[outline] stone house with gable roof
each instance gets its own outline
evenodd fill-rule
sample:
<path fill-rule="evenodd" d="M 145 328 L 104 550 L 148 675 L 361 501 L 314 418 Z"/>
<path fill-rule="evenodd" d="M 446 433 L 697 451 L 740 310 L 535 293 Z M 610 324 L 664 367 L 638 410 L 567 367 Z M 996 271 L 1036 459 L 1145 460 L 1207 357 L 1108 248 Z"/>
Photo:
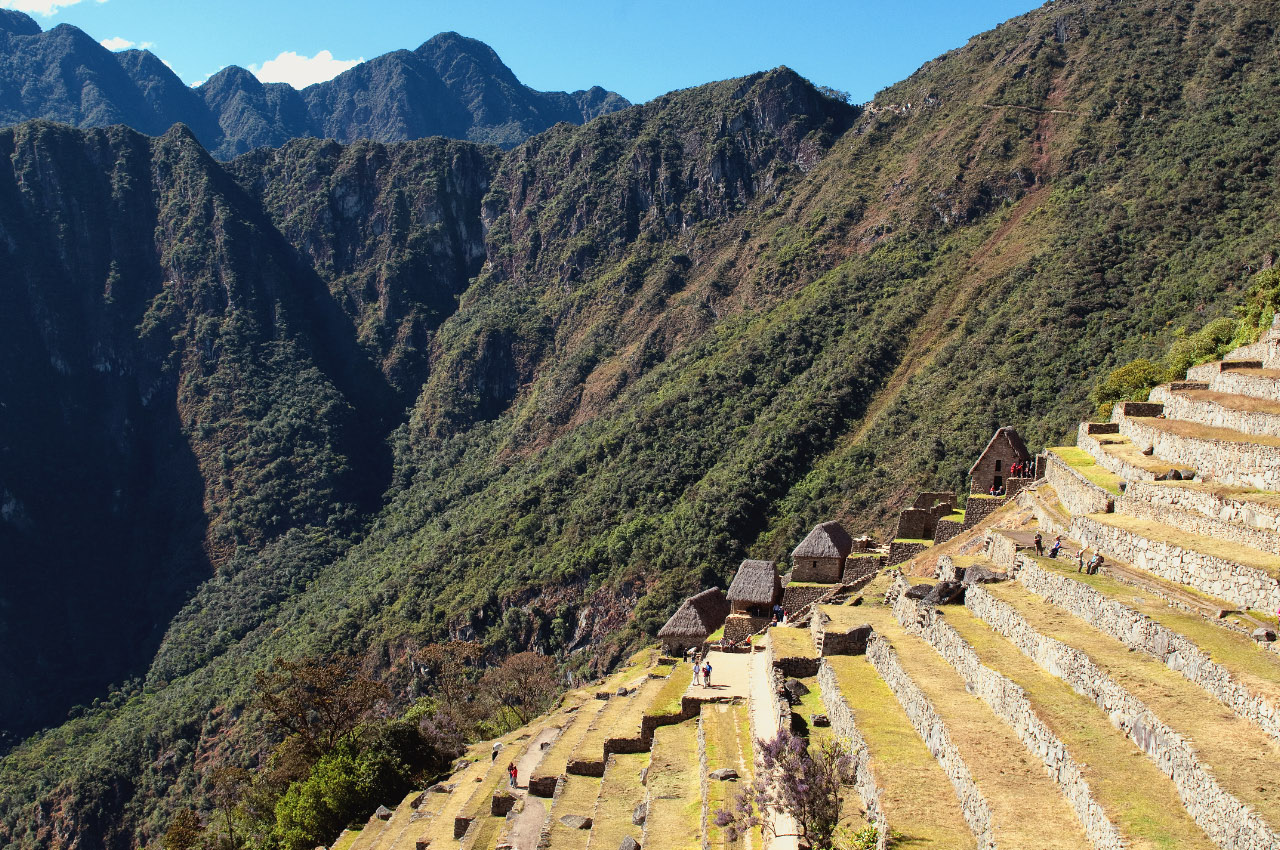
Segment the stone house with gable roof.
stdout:
<path fill-rule="evenodd" d="M 1009 470 L 1013 463 L 1030 461 L 1031 457 L 1021 437 L 1013 427 L 1007 426 L 998 429 L 969 471 L 971 482 L 970 492 L 976 494 L 987 494 L 993 486 L 998 490 L 1004 488 L 1010 475 Z"/>

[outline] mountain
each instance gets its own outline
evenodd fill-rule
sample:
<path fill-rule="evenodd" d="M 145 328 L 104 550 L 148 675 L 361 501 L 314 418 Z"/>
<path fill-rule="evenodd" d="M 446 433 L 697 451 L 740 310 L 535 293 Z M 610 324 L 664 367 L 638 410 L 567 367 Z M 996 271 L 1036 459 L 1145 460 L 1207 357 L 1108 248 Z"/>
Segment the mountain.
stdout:
<path fill-rule="evenodd" d="M 580 123 L 630 105 L 624 98 L 598 87 L 572 93 L 535 91 L 522 84 L 487 44 L 452 33 L 438 34 L 414 51 L 400 50 L 365 62 L 329 81 L 299 91 L 283 83 L 264 84 L 245 69 L 229 65 L 194 90 L 184 84 L 161 60 L 147 50 L 108 51 L 80 29 L 64 24 L 44 33 L 33 19 L 17 11 L 0 12 L 0 127 L 42 117 L 84 128 L 124 124 L 150 135 L 161 135 L 176 123 L 186 124 L 205 148 L 221 159 L 302 137 L 389 141 L 409 140 L 438 135 L 511 147 L 558 122 Z"/>
<path fill-rule="evenodd" d="M 23 847 L 123 848 L 154 843 L 178 807 L 209 805 L 211 766 L 255 763 L 271 746 L 258 732 L 251 677 L 277 657 L 349 652 L 395 688 L 400 705 L 416 697 L 410 655 L 427 641 L 478 639 L 495 658 L 533 646 L 572 670 L 602 670 L 653 634 L 683 595 L 723 580 L 742 557 L 783 558 L 816 520 L 838 518 L 852 531 L 887 533 L 893 513 L 921 489 L 955 489 L 996 425 L 1015 424 L 1033 448 L 1071 435 L 1098 376 L 1230 311 L 1276 251 L 1280 4 L 1258 0 L 1060 0 L 975 37 L 858 108 L 827 97 L 787 68 L 679 91 L 580 125 L 558 124 L 508 150 L 442 138 L 396 144 L 299 140 L 219 164 L 181 127 L 155 139 L 121 128 L 82 131 L 38 121 L 0 132 L 1 299 L 0 417 L 3 587 L 5 726 L 26 737 L 0 763 L 0 840 Z M 248 98 L 268 112 L 289 108 L 267 88 Z M 409 87 L 406 58 L 379 67 Z"/>

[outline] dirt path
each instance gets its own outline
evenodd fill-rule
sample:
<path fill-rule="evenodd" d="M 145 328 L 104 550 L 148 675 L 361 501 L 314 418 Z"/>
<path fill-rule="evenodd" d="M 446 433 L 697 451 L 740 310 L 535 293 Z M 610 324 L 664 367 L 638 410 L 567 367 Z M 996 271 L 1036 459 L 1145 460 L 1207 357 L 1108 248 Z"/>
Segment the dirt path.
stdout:
<path fill-rule="evenodd" d="M 761 651 L 743 657 L 749 659 L 749 684 L 750 706 L 756 737 L 768 740 L 777 735 L 779 730 L 778 718 L 770 708 L 772 701 L 771 697 L 772 679 L 767 663 L 767 655 Z M 796 822 L 788 815 L 777 813 L 772 818 L 774 832 L 778 834 L 771 840 L 766 837 L 765 850 L 798 850 Z M 713 683 L 715 678 L 713 669 Z"/>
<path fill-rule="evenodd" d="M 687 691 L 688 696 L 705 698 L 716 697 L 747 697 L 749 692 L 749 660 L 753 655 L 746 653 L 730 653 L 711 651 L 705 660 L 712 665 L 711 688 L 691 683 Z"/>
<path fill-rule="evenodd" d="M 560 730 L 553 727 L 541 731 L 531 742 L 525 754 L 517 765 L 519 782 L 523 784 L 512 790 L 515 795 L 523 798 L 523 807 L 520 813 L 513 818 L 507 838 L 514 850 L 536 850 L 547 811 L 543 800 L 527 793 L 528 780 L 541 761 L 546 751 L 542 745 L 552 743 Z"/>

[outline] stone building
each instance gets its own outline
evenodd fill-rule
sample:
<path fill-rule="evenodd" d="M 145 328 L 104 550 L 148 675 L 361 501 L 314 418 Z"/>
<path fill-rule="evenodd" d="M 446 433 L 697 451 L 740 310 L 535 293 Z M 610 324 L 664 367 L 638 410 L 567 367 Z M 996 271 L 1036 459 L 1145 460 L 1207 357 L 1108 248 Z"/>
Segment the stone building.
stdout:
<path fill-rule="evenodd" d="M 998 490 L 1004 488 L 1009 475 L 1010 465 L 1016 462 L 1029 462 L 1031 457 L 1023 441 L 1014 428 L 1006 426 L 998 429 L 969 471 L 971 482 L 971 493 L 987 494 L 993 486 Z"/>
<path fill-rule="evenodd" d="M 731 607 L 731 615 L 744 615 L 767 618 L 771 617 L 772 609 L 780 600 L 782 591 L 781 580 L 777 572 L 775 561 L 743 560 L 728 590 L 727 597 Z"/>
<path fill-rule="evenodd" d="M 839 583 L 842 577 L 845 561 L 852 549 L 853 543 L 847 531 L 837 521 L 829 521 L 817 525 L 792 553 L 793 567 L 791 582 Z"/>
<path fill-rule="evenodd" d="M 687 599 L 676 612 L 657 633 L 667 653 L 678 654 L 689 648 L 701 645 L 709 636 L 723 625 L 729 613 L 729 603 L 723 591 L 714 587 Z"/>

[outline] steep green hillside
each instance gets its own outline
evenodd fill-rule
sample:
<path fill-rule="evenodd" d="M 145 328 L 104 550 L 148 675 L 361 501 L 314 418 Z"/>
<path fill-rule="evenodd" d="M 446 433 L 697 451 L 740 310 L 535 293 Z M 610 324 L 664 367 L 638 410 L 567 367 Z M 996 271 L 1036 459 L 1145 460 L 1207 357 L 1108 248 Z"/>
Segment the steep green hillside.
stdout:
<path fill-rule="evenodd" d="M 135 245 L 142 277 L 120 330 L 171 370 L 163 403 L 189 479 L 165 491 L 164 507 L 195 505 L 186 540 L 223 570 L 197 588 L 198 561 L 179 587 L 195 595 L 173 616 L 145 675 L 103 704 L 13 750 L 0 767 L 1 834 L 17 845 L 127 846 L 153 840 L 178 804 L 207 792 L 208 765 L 254 759 L 266 743 L 249 739 L 248 678 L 277 655 L 351 650 L 411 696 L 405 655 L 421 643 L 449 636 L 482 639 L 496 655 L 532 645 L 576 667 L 602 668 L 662 622 L 681 593 L 719 579 L 744 555 L 782 557 L 813 521 L 837 516 L 855 530 L 885 530 L 889 515 L 916 487 L 955 487 L 994 426 L 1015 423 L 1033 446 L 1062 440 L 1089 409 L 1088 388 L 1110 365 L 1161 349 L 1176 331 L 1228 313 L 1250 278 L 1276 251 L 1273 160 L 1279 151 L 1278 3 L 1058 2 L 978 36 L 857 109 L 824 97 L 786 68 L 676 93 L 578 127 L 557 126 L 505 154 L 463 143 L 350 146 L 301 141 L 221 167 L 190 150 L 178 182 L 163 168 L 188 142 L 27 126 L 8 133 L 16 169 L 3 191 L 20 198 L 35 185 L 61 186 L 71 210 L 139 183 L 140 210 L 85 215 L 50 233 L 42 256 L 91 256 L 79 241 Z M 92 192 L 55 167 L 64 156 L 111 163 L 128 154 L 140 165 Z M 51 370 L 35 309 L 12 323 L 28 342 L 6 351 L 6 368 Z M 58 280 L 96 305 L 111 269 L 99 259 L 91 277 L 71 268 Z M 5 235 L 58 209 L 51 188 L 42 207 L 0 212 Z M 51 413 L 5 437 L 59 441 Z M 89 411 L 105 377 L 69 393 Z M 39 293 L 34 260 L 19 289 Z M 331 503 L 353 506 L 331 523 Z"/>

